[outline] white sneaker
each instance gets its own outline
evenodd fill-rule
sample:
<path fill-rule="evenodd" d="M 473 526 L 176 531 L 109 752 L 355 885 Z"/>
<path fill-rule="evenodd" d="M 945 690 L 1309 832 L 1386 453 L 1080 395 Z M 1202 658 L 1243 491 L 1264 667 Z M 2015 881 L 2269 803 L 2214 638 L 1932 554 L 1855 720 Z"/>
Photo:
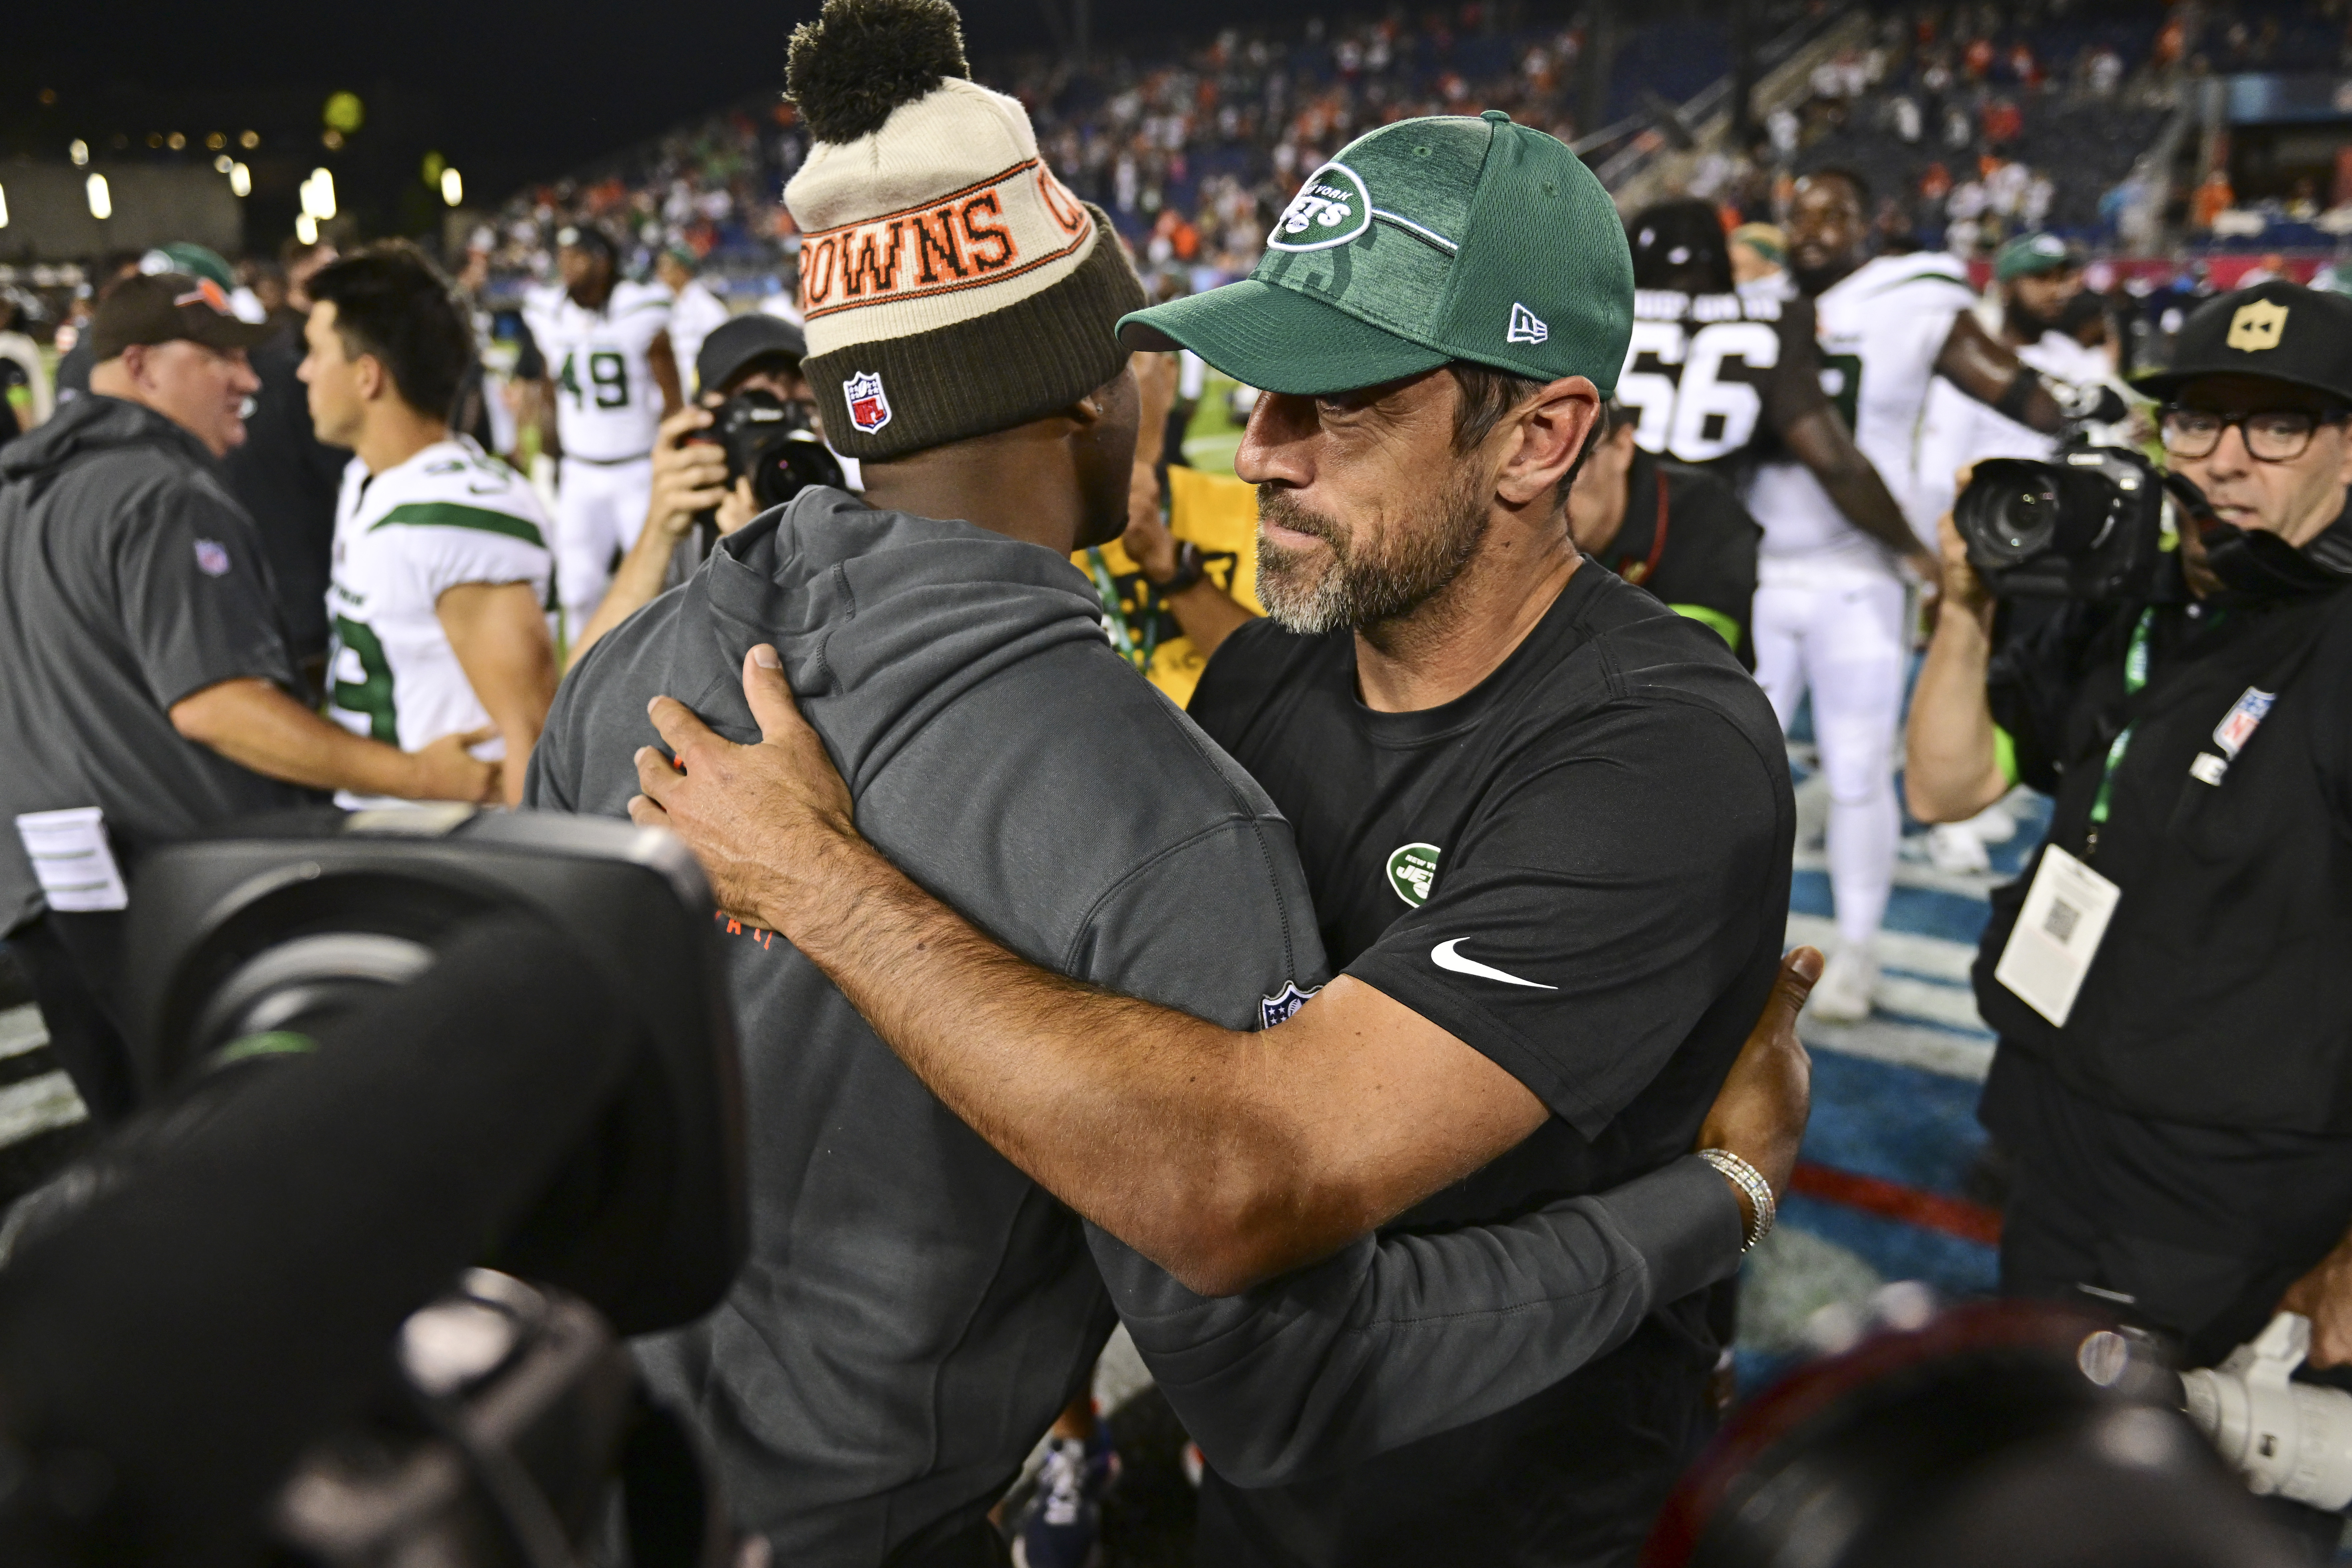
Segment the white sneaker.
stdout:
<path fill-rule="evenodd" d="M 1927 858 L 1936 868 L 1946 873 L 1987 873 L 1991 868 L 1984 840 L 1971 821 L 1935 826 L 1927 831 Z"/>
<path fill-rule="evenodd" d="M 1869 942 L 1842 944 L 1828 959 L 1822 977 L 1813 989 L 1806 1010 L 1820 1022 L 1841 1024 L 1860 1022 L 1870 1015 L 1880 970 Z"/>
<path fill-rule="evenodd" d="M 2009 809 L 2009 797 L 2005 795 L 1961 825 L 1983 844 L 2007 843 L 2017 835 L 2018 825 L 2015 817 Z"/>

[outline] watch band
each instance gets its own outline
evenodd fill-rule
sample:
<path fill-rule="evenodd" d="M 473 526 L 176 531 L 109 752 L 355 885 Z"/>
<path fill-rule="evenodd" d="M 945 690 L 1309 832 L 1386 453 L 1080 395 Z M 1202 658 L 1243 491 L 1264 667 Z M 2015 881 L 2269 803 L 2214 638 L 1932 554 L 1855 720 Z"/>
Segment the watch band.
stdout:
<path fill-rule="evenodd" d="M 1741 1248 L 1743 1253 L 1750 1250 L 1770 1232 L 1776 1217 L 1777 1203 L 1769 1184 L 1753 1165 L 1726 1149 L 1712 1148 L 1696 1151 L 1697 1156 L 1738 1187 L 1749 1199 L 1754 1217 Z"/>
<path fill-rule="evenodd" d="M 1178 542 L 1176 571 L 1164 582 L 1157 583 L 1152 585 L 1163 597 L 1187 590 L 1204 579 L 1206 573 L 1202 553 L 1193 542 L 1187 540 Z"/>

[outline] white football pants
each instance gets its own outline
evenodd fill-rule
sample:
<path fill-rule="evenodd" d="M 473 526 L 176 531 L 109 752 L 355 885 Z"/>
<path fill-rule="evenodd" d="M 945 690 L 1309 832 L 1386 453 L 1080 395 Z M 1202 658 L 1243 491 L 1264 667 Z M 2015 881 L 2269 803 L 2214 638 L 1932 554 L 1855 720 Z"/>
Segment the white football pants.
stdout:
<path fill-rule="evenodd" d="M 1906 589 L 1894 573 L 1848 559 L 1822 561 L 1799 557 L 1760 561 L 1752 629 L 1757 658 L 1756 675 L 1786 731 L 1806 689 L 1811 691 L 1813 728 L 1829 792 L 1826 859 L 1840 940 L 1854 943 L 1874 938 L 1884 920 L 1900 836 L 1900 817 L 1893 783 L 1893 765 L 1907 649 L 1904 631 Z"/>
<path fill-rule="evenodd" d="M 561 462 L 552 546 L 558 599 L 563 610 L 570 636 L 577 636 L 593 614 L 609 584 L 616 556 L 633 546 L 646 520 L 652 479 L 651 457 L 616 464 L 601 464 L 567 457 Z"/>

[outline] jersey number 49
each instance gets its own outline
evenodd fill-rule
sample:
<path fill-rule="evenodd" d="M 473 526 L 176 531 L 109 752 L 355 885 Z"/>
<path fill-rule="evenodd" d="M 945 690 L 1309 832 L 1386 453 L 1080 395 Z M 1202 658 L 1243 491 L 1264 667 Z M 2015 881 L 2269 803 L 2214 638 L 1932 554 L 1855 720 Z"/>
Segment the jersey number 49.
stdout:
<path fill-rule="evenodd" d="M 1638 414 L 1635 440 L 1645 450 L 1696 466 L 1741 451 L 1753 439 L 1763 403 L 1756 384 L 1737 374 L 1759 375 L 1778 364 L 1780 342 L 1772 326 L 1762 321 L 1719 321 L 1690 331 L 1679 321 L 1639 321 L 1633 323 L 1625 370 L 1618 384 L 1617 398 Z M 1647 361 L 1657 368 L 1636 368 Z"/>

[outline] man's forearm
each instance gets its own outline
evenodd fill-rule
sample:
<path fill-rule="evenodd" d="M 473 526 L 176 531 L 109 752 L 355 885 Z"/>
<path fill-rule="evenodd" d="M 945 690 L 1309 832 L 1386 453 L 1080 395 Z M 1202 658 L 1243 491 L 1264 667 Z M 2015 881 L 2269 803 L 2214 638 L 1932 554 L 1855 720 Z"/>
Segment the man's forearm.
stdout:
<path fill-rule="evenodd" d="M 662 592 L 671 558 L 680 540 L 653 521 L 647 522 L 620 564 L 594 614 L 568 647 L 567 664 L 576 664 L 595 642 Z"/>
<path fill-rule="evenodd" d="M 1961 821 L 1979 813 L 2006 792 L 1987 688 L 1992 605 L 1972 606 L 1954 601 L 1942 605 L 1913 697 L 1906 734 L 1905 795 L 1913 816 L 1928 823 Z"/>
<path fill-rule="evenodd" d="M 1303 1481 L 1512 1407 L 1624 1343 L 1649 1312 L 1736 1270 L 1745 1226 L 1724 1182 L 1706 1164 L 1688 1157 L 1604 1194 L 1560 1201 L 1517 1219 L 1433 1236 L 1362 1237 L 1331 1258 L 1237 1296 L 1208 1300 L 1188 1292 L 1098 1229 L 1088 1239 L 1115 1304 L 1156 1380 L 1221 1477 L 1250 1488 Z"/>
<path fill-rule="evenodd" d="M 1861 531 L 1903 557 L 1919 555 L 1924 548 L 1874 465 L 1862 453 L 1832 408 L 1823 405 L 1794 420 L 1782 437 L 1793 454 L 1811 469 L 1843 514 Z"/>
<path fill-rule="evenodd" d="M 1180 626 L 1204 662 L 1236 630 L 1257 616 L 1206 577 L 1167 599 Z"/>
<path fill-rule="evenodd" d="M 406 797 L 415 794 L 416 772 L 413 760 L 398 748 L 352 733 L 301 705 L 265 680 L 226 681 L 182 700 L 170 712 L 179 732 L 253 772 L 304 787 Z"/>
<path fill-rule="evenodd" d="M 1223 1294 L 1332 1250 L 1386 1216 L 1339 1213 L 1299 1196 L 1295 1143 L 1249 1087 L 1265 1085 L 1265 1035 L 1233 1031 L 1170 1008 L 1108 994 L 1028 963 L 990 941 L 860 840 L 835 841 L 799 873 L 824 890 L 810 901 L 824 917 L 795 923 L 782 910 L 759 912 L 777 929 L 799 929 L 796 942 L 939 1098 L 1038 1184 L 1203 1295 Z"/>

